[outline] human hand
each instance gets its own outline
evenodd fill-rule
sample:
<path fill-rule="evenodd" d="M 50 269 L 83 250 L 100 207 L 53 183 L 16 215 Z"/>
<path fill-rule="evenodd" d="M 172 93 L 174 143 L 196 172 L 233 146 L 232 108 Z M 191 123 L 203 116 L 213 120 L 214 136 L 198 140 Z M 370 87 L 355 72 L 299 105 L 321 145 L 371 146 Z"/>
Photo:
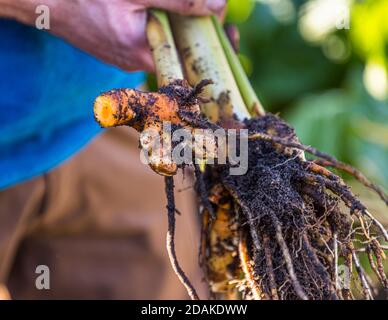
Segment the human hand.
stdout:
<path fill-rule="evenodd" d="M 145 29 L 147 14 L 146 9 L 152 7 L 159 8 L 186 15 L 206 15 L 215 14 L 222 15 L 225 0 L 0 0 L 0 2 L 8 2 L 10 9 L 20 9 L 15 18 L 25 23 L 34 25 L 37 15 L 35 11 L 36 6 L 44 4 L 50 9 L 50 32 L 63 38 L 73 45 L 108 63 L 129 71 L 141 70 L 148 71 L 154 71 L 154 66 L 151 53 L 147 42 Z M 31 15 L 27 14 L 30 10 Z"/>

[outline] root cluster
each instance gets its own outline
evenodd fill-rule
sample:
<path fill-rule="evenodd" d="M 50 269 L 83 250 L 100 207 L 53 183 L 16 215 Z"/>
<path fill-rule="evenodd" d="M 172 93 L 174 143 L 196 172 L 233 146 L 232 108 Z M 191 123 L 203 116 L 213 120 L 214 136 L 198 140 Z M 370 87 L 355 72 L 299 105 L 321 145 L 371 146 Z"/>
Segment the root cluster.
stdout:
<path fill-rule="evenodd" d="M 94 107 L 96 120 L 104 127 L 123 125 L 131 126 L 142 133 L 147 129 L 154 128 L 161 136 L 153 138 L 144 134 L 140 140 L 140 145 L 151 154 L 154 142 L 168 139 L 162 134 L 161 124 L 166 121 L 171 122 L 174 128 L 185 128 L 194 132 L 196 128 L 215 129 L 222 127 L 247 128 L 249 132 L 248 154 L 249 155 L 247 174 L 234 176 L 229 174 L 230 164 L 207 165 L 204 173 L 195 165 L 196 187 L 202 207 L 202 237 L 200 255 L 212 297 L 234 299 L 240 298 L 265 299 L 347 299 L 358 298 L 373 299 L 373 290 L 370 279 L 364 271 L 359 257 L 363 254 L 383 288 L 388 292 L 388 283 L 383 263 L 385 258 L 383 240 L 388 241 L 388 232 L 351 191 L 341 178 L 326 168 L 330 167 L 347 172 L 376 193 L 388 206 L 388 198 L 382 189 L 372 183 L 359 171 L 311 147 L 300 144 L 293 129 L 277 117 L 270 114 L 242 122 L 230 118 L 228 123 L 212 124 L 200 114 L 201 90 L 212 81 L 203 80 L 193 89 L 184 81 L 178 81 L 160 89 L 158 93 L 147 93 L 129 89 L 112 90 L 97 97 Z M 166 187 L 169 228 L 167 236 L 167 249 L 174 270 L 192 298 L 197 299 L 197 294 L 177 262 L 174 246 L 175 212 L 172 177 L 180 167 L 172 160 L 167 161 L 158 153 L 150 158 L 150 167 L 159 174 L 166 176 Z M 316 160 L 305 160 L 304 152 L 314 154 Z M 192 147 L 193 154 L 207 152 Z"/>
<path fill-rule="evenodd" d="M 232 250 L 237 250 L 241 269 L 223 280 L 229 283 L 236 283 L 235 289 L 240 291 L 246 298 L 267 299 L 350 299 L 361 296 L 367 299 L 373 299 L 370 281 L 360 263 L 359 255 L 362 250 L 366 252 L 372 269 L 380 281 L 382 286 L 387 289 L 387 281 L 382 262 L 385 258 L 381 240 L 388 240 L 387 233 L 383 226 L 368 212 L 366 208 L 352 193 L 349 187 L 336 175 L 321 165 L 322 164 L 352 172 L 367 186 L 374 190 L 384 199 L 384 193 L 370 182 L 356 170 L 314 149 L 300 144 L 292 128 L 275 116 L 269 114 L 263 117 L 248 120 L 244 123 L 250 134 L 248 171 L 245 175 L 231 176 L 227 165 L 209 167 L 203 177 L 210 199 L 214 198 L 214 188 L 222 189 L 223 195 L 222 200 L 212 201 L 213 211 L 217 213 L 220 203 L 230 202 L 229 211 L 230 221 L 236 220 L 239 231 L 235 239 L 228 239 L 230 243 L 240 243 Z M 306 160 L 300 150 L 309 151 L 325 160 L 314 161 Z M 211 265 L 205 263 L 205 269 L 211 283 L 214 272 Z M 214 259 L 214 253 L 211 248 L 203 253 Z M 240 275 L 239 271 L 246 273 L 242 281 L 237 281 Z M 227 250 L 221 250 L 217 256 L 222 258 Z M 203 232 L 209 234 L 209 222 Z"/>

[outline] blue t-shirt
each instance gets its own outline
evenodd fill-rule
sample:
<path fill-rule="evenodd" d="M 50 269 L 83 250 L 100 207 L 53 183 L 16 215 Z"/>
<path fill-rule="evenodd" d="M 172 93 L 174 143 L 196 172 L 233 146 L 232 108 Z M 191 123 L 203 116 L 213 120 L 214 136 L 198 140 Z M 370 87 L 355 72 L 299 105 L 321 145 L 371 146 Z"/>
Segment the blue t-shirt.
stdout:
<path fill-rule="evenodd" d="M 48 171 L 76 152 L 101 130 L 93 119 L 93 100 L 103 91 L 121 87 L 137 87 L 144 79 L 144 73 L 128 73 L 103 63 L 54 36 L 13 21 L 0 20 L 0 190 Z"/>

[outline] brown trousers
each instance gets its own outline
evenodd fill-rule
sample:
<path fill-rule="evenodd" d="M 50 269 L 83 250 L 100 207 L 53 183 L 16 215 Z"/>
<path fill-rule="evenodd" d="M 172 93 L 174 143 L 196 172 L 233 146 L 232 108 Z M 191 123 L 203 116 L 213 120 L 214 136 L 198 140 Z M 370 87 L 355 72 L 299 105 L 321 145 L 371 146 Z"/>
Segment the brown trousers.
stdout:
<path fill-rule="evenodd" d="M 166 214 L 163 178 L 155 174 L 145 165 L 140 163 L 137 136 L 133 129 L 117 128 L 106 132 L 95 139 L 82 151 L 56 169 L 42 176 L 0 192 L 0 283 L 6 284 L 12 298 L 19 299 L 184 299 L 188 296 L 171 269 L 165 248 Z M 192 188 L 184 188 L 192 185 L 191 178 L 175 177 L 177 207 L 183 214 L 177 217 L 176 247 L 179 261 L 201 296 L 205 294 L 197 259 L 199 240 L 198 220 Z M 48 265 L 50 272 L 50 290 L 38 290 L 34 282 L 39 275 L 35 272 L 38 265 Z"/>

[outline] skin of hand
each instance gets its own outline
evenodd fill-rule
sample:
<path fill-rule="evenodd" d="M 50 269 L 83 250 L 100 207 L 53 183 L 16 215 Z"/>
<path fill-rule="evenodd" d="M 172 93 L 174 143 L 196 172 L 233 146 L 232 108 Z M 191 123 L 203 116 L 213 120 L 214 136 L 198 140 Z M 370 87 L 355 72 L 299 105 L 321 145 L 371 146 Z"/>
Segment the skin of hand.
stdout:
<path fill-rule="evenodd" d="M 208 15 L 215 14 L 219 16 L 223 15 L 226 0 L 0 0 L 0 17 L 12 18 L 26 24 L 34 26 L 35 21 L 39 14 L 35 13 L 36 7 L 40 5 L 45 5 L 49 8 L 50 16 L 50 28 L 49 32 L 63 38 L 74 46 L 83 50 L 107 63 L 115 65 L 124 70 L 129 71 L 143 70 L 150 72 L 155 71 L 151 53 L 148 45 L 145 32 L 147 16 L 147 8 L 159 8 L 186 15 Z"/>

